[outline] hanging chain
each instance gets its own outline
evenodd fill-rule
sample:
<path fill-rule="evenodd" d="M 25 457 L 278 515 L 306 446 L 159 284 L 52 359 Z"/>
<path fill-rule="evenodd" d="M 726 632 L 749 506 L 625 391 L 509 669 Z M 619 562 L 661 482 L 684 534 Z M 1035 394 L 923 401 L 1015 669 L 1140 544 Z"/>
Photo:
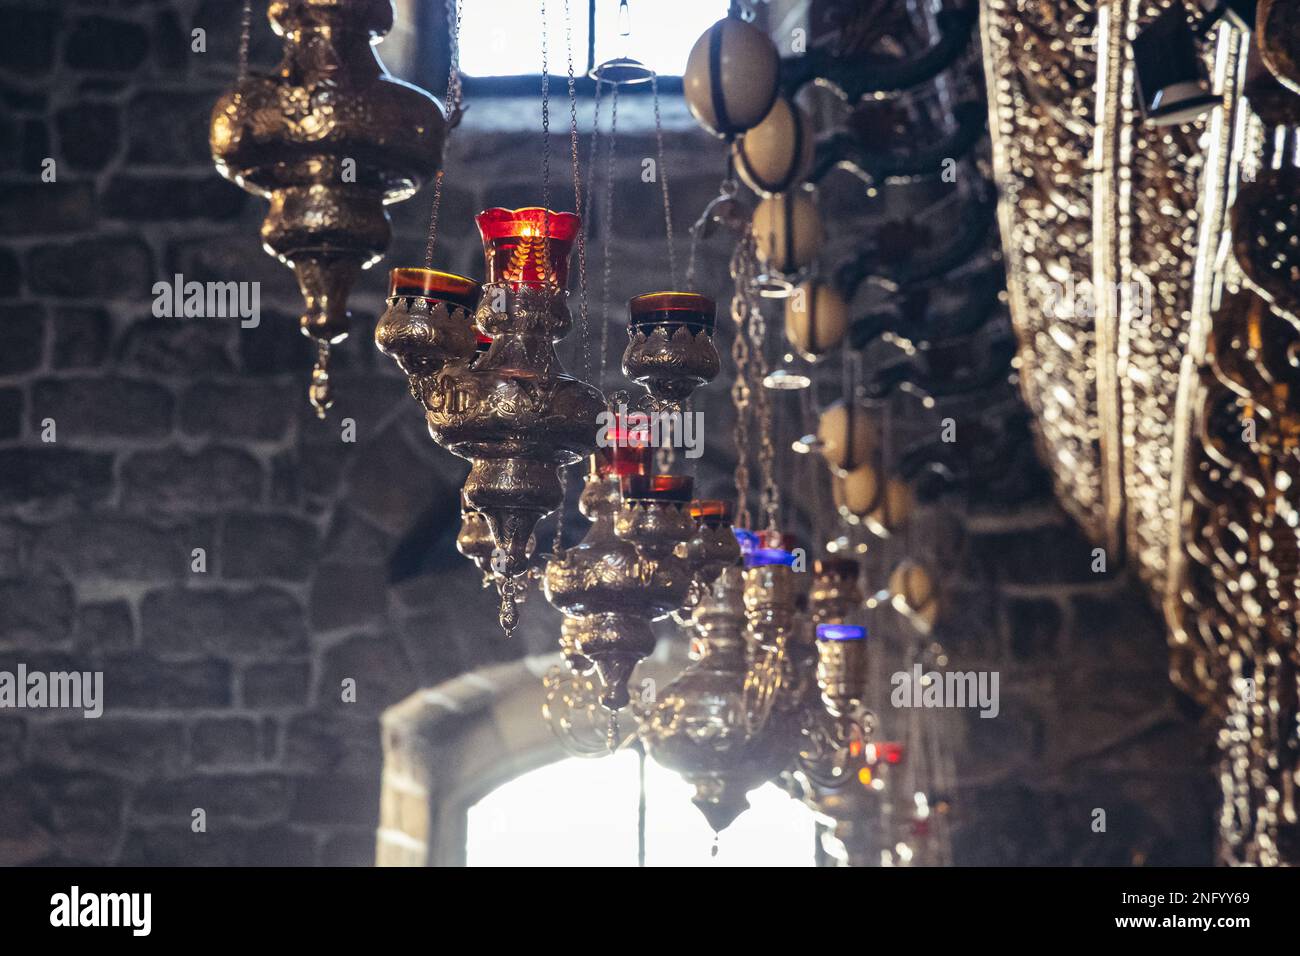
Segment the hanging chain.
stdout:
<path fill-rule="evenodd" d="M 561 492 L 560 499 L 560 504 L 557 514 L 552 545 L 552 554 L 557 558 L 562 554 L 568 484 L 568 467 L 559 467 L 558 475 Z"/>
<path fill-rule="evenodd" d="M 565 32 L 567 67 L 567 87 L 570 110 L 570 144 L 575 213 L 581 216 L 583 209 L 578 134 L 576 86 L 573 58 L 570 0 L 564 0 Z M 587 289 L 586 258 L 586 234 L 588 222 L 584 217 L 580 223 L 577 239 L 579 259 L 579 336 L 583 344 L 586 379 L 590 378 L 590 326 Z M 547 94 L 545 29 L 543 35 L 543 67 L 544 73 L 543 120 L 546 143 L 544 154 L 544 206 L 549 209 L 549 106 Z M 557 514 L 552 551 L 555 556 L 561 555 L 566 512 L 565 502 L 567 497 L 568 469 L 561 466 L 559 473 L 561 492 L 561 504 Z"/>
<path fill-rule="evenodd" d="M 583 380 L 600 387 L 603 376 L 603 364 L 600 378 L 593 378 L 595 367 L 592 351 L 595 337 L 590 329 L 591 318 L 587 309 L 586 246 L 585 237 L 589 233 L 596 189 L 596 160 L 599 132 L 602 84 L 597 81 L 593 101 L 593 119 L 586 167 L 588 177 L 584 208 L 579 210 L 582 217 L 582 228 L 580 234 L 580 268 L 586 323 L 587 327 L 582 332 Z"/>
<path fill-rule="evenodd" d="M 579 158 L 579 142 L 576 87 L 573 52 L 570 0 L 564 0 L 566 54 L 567 58 L 567 81 L 570 111 L 570 144 L 575 213 L 581 217 L 577 239 L 579 267 L 579 334 L 583 355 L 583 373 L 585 381 L 590 381 L 591 365 L 591 340 L 586 263 L 586 235 L 589 225 L 588 219 L 583 216 L 582 182 Z"/>
<path fill-rule="evenodd" d="M 251 41 L 252 15 L 252 0 L 244 0 L 241 15 L 241 26 L 237 56 L 237 81 L 241 83 L 247 78 Z"/>
<path fill-rule="evenodd" d="M 832 480 L 828 470 L 818 466 L 812 451 L 799 456 L 805 463 L 808 485 L 813 497 L 812 519 L 814 531 L 814 541 L 817 547 L 825 548 L 831 531 L 826 522 L 836 513 L 832 495 L 828 494 L 828 481 Z M 799 435 L 815 434 L 817 427 L 817 417 L 813 407 L 812 388 L 800 390 Z"/>
<path fill-rule="evenodd" d="M 651 80 L 658 160 L 658 174 L 661 181 L 669 262 L 670 278 L 673 290 L 677 288 L 677 265 L 668 173 L 665 155 L 657 79 L 657 74 L 652 72 Z"/>
<path fill-rule="evenodd" d="M 453 129 L 458 126 L 463 114 L 463 87 L 459 64 L 461 21 L 462 14 L 459 0 L 447 0 L 447 19 L 449 24 L 454 24 L 451 34 L 451 43 L 449 51 L 449 72 L 446 97 L 448 105 L 448 128 Z"/>
<path fill-rule="evenodd" d="M 690 241 L 688 264 L 686 276 L 686 287 L 688 291 L 694 291 L 699 242 L 703 233 L 708 232 L 712 221 L 716 218 L 722 222 L 722 217 L 717 215 L 717 210 L 724 208 L 735 200 L 739 187 L 735 172 L 734 159 L 730 146 L 732 140 L 728 138 L 728 146 L 725 175 L 719 186 L 719 194 L 705 208 L 702 214 L 689 229 Z"/>
<path fill-rule="evenodd" d="M 443 168 L 439 168 L 435 175 L 434 186 L 427 240 L 424 261 L 425 269 L 433 269 L 434 253 L 444 174 Z"/>
<path fill-rule="evenodd" d="M 545 0 L 541 0 L 540 9 L 542 23 L 541 34 L 542 66 L 541 90 L 542 100 L 543 150 L 542 164 L 543 184 L 543 208 L 549 212 L 550 206 L 550 147 L 549 124 L 549 78 L 548 45 L 548 27 Z M 549 235 L 549 216 L 547 216 L 543 233 L 544 237 Z"/>
<path fill-rule="evenodd" d="M 459 43 L 461 24 L 461 11 L 459 0 L 446 0 L 446 17 L 449 28 L 449 70 L 445 100 L 447 109 L 447 132 L 458 126 L 462 115 L 463 94 L 459 66 Z M 444 172 L 442 163 L 434 177 L 434 185 L 425 255 L 425 269 L 432 269 L 443 186 Z M 445 145 L 444 141 L 444 162 L 445 158 Z"/>
<path fill-rule="evenodd" d="M 736 492 L 735 527 L 746 529 L 751 527 L 748 509 L 748 492 L 750 480 L 748 443 L 751 391 L 749 383 L 749 346 L 747 332 L 748 311 L 742 292 L 748 281 L 746 247 L 752 245 L 752 237 L 746 236 L 738 242 L 731 261 L 731 274 L 736 283 L 731 305 L 731 313 L 734 329 L 732 357 L 737 370 L 731 388 L 731 397 L 735 408 L 734 441 L 737 456 L 734 475 Z"/>
<path fill-rule="evenodd" d="M 609 314 L 611 275 L 612 271 L 611 240 L 613 228 L 613 182 L 619 95 L 619 87 L 614 84 L 611 102 L 611 124 L 608 136 L 603 214 L 603 243 L 602 258 L 603 274 L 602 281 L 600 357 L 600 386 L 605 382 L 609 339 Z"/>
<path fill-rule="evenodd" d="M 779 530 L 780 497 L 779 489 L 775 479 L 775 451 L 773 439 L 773 418 L 769 391 L 763 383 L 768 371 L 765 343 L 766 335 L 766 320 L 761 308 L 761 301 L 751 284 L 744 292 L 751 317 L 748 327 L 752 354 L 750 370 L 760 436 L 758 459 L 762 486 L 761 497 L 761 508 L 768 530 Z"/>

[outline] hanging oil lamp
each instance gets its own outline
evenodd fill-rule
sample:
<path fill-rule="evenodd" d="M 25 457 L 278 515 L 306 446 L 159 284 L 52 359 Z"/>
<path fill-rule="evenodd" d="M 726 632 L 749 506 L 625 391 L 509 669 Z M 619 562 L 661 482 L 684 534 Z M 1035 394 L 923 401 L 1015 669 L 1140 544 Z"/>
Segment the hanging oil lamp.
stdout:
<path fill-rule="evenodd" d="M 753 547 L 744 556 L 744 603 L 749 637 L 760 660 L 752 685 L 755 689 L 755 710 L 761 713 L 770 707 L 786 714 L 797 711 L 810 694 L 815 655 L 801 618 L 807 599 L 807 573 L 795 570 L 795 542 L 792 536 L 770 531 L 756 533 Z"/>
<path fill-rule="evenodd" d="M 797 723 L 782 713 L 770 713 L 759 723 L 748 711 L 749 654 L 744 631 L 745 612 L 742 597 L 745 587 L 741 568 L 732 565 L 721 572 L 693 614 L 696 631 L 696 657 L 677 678 L 664 687 L 640 721 L 640 736 L 651 756 L 663 766 L 680 774 L 696 790 L 692 799 L 716 833 L 726 828 L 749 806 L 746 793 L 783 771 L 793 756 L 798 733 Z"/>
<path fill-rule="evenodd" d="M 390 271 L 389 295 L 386 301 L 386 309 L 376 325 L 375 342 L 379 351 L 393 359 L 408 377 L 413 394 L 419 400 L 433 378 L 450 365 L 464 367 L 478 354 L 480 340 L 490 341 L 475 329 L 474 316 L 481 293 L 480 284 L 469 278 L 428 268 L 397 268 Z"/>
<path fill-rule="evenodd" d="M 905 560 L 891 572 L 888 585 L 891 606 L 901 615 L 921 634 L 929 634 L 933 628 L 940 608 L 937 591 L 932 575 L 924 566 L 914 560 Z"/>
<path fill-rule="evenodd" d="M 812 625 L 843 623 L 852 618 L 863 602 L 863 594 L 860 584 L 860 567 L 858 561 L 848 558 L 823 558 L 813 561 L 812 582 L 809 594 L 808 605 L 809 618 Z"/>
<path fill-rule="evenodd" d="M 835 717 L 851 717 L 866 691 L 866 629 L 851 622 L 864 603 L 864 595 L 859 584 L 860 566 L 854 559 L 824 558 L 814 562 L 812 586 L 809 593 L 808 616 L 815 634 L 817 658 L 817 680 L 828 712 Z"/>
<path fill-rule="evenodd" d="M 903 479 L 891 477 L 882 481 L 876 466 L 867 462 L 842 475 L 832 474 L 832 497 L 839 513 L 848 524 L 861 525 L 878 538 L 887 539 L 905 525 L 914 507 L 914 497 L 911 487 Z"/>
<path fill-rule="evenodd" d="M 868 676 L 867 671 L 867 630 L 864 626 L 838 623 L 817 624 L 816 632 L 818 660 L 817 667 L 817 679 L 827 711 L 834 717 L 850 718 L 862 709 Z"/>
<path fill-rule="evenodd" d="M 693 480 L 683 477 L 637 473 L 619 475 L 612 532 L 623 548 L 613 549 L 607 540 L 600 543 L 612 557 L 597 560 L 594 572 L 584 567 L 595 557 L 589 553 L 570 557 L 573 549 L 547 568 L 547 585 L 554 604 L 567 612 L 593 615 L 595 621 L 580 645 L 582 653 L 594 662 L 606 689 L 601 702 L 612 712 L 629 702 L 628 684 L 636 664 L 654 650 L 655 639 L 651 624 L 683 606 L 689 598 L 692 577 L 683 546 L 694 531 L 688 511 Z M 557 568 L 553 580 L 550 568 Z"/>
<path fill-rule="evenodd" d="M 640 295 L 629 301 L 630 324 L 628 328 L 629 340 L 622 359 L 623 372 L 630 379 L 646 388 L 656 409 L 680 409 L 682 403 L 699 387 L 712 380 L 720 371 L 720 359 L 712 340 L 717 318 L 714 300 L 694 292 L 658 292 Z"/>
<path fill-rule="evenodd" d="M 654 650 L 655 640 L 650 622 L 669 613 L 685 600 L 689 579 L 685 562 L 670 553 L 667 560 L 643 552 L 636 542 L 618 531 L 626 504 L 621 484 L 626 478 L 643 477 L 648 467 L 648 447 L 629 447 L 617 444 L 593 454 L 579 502 L 580 511 L 593 522 L 582 541 L 547 563 L 542 585 L 548 602 L 566 614 L 569 644 L 561 643 L 566 659 L 576 654 L 595 666 L 603 684 L 602 704 L 613 712 L 629 703 L 628 682 L 637 663 Z M 637 506 L 649 510 L 649 503 Z"/>
<path fill-rule="evenodd" d="M 893 804 L 897 782 L 891 778 L 901 770 L 906 749 L 900 742 L 876 742 L 863 745 L 860 766 L 847 785 L 830 788 L 816 787 L 810 801 L 816 811 L 831 822 L 833 836 L 832 851 L 843 865 L 858 867 L 902 864 L 894 837 L 895 824 Z"/>
<path fill-rule="evenodd" d="M 446 123 L 442 109 L 432 95 L 389 76 L 373 48 L 392 26 L 392 5 L 387 2 L 340 3 L 331 0 L 271 3 L 268 15 L 275 33 L 285 39 L 281 64 L 269 75 L 242 75 L 234 89 L 217 100 L 212 113 L 209 138 L 212 157 L 220 174 L 246 190 L 269 200 L 270 206 L 260 232 L 265 249 L 294 270 L 306 307 L 300 319 L 300 329 L 317 343 L 317 358 L 309 398 L 321 418 L 332 403 L 327 363 L 330 348 L 349 334 L 347 298 L 360 272 L 378 260 L 389 245 L 392 230 L 384 206 L 408 198 L 440 167 Z"/>
<path fill-rule="evenodd" d="M 566 752 L 573 756 L 584 758 L 602 757 L 610 752 L 606 734 L 606 711 L 598 701 L 602 691 L 597 676 L 588 672 L 577 672 L 568 667 L 558 665 L 549 669 L 543 678 L 544 697 L 542 709 L 542 716 Z"/>
<path fill-rule="evenodd" d="M 471 560 L 484 575 L 483 586 L 489 587 L 497 577 L 492 560 L 499 555 L 486 516 L 469 505 L 462 490 L 461 497 L 461 525 L 456 540 L 457 551 Z M 536 549 L 536 536 L 529 539 L 527 552 L 530 559 Z M 521 604 L 525 599 L 527 590 L 519 590 L 516 595 Z"/>
<path fill-rule="evenodd" d="M 500 581 L 502 626 L 509 635 L 518 622 L 517 600 L 522 576 L 528 571 L 528 544 L 538 521 L 561 505 L 564 496 L 557 471 L 594 450 L 598 418 L 605 406 L 599 391 L 565 373 L 553 346 L 573 325 L 566 301 L 568 258 L 581 222 L 575 214 L 533 207 L 514 210 L 492 208 L 476 217 L 485 250 L 487 278 L 475 317 L 477 327 L 491 342 L 469 365 L 448 366 L 412 385 L 424 405 L 430 433 L 437 442 L 472 464 L 464 486 L 465 502 L 485 516 L 497 549 L 492 562 Z"/>
<path fill-rule="evenodd" d="M 860 762 L 862 746 L 874 729 L 875 718 L 860 706 L 867 687 L 865 629 L 850 622 L 864 603 L 856 560 L 832 558 L 815 560 L 808 605 L 808 623 L 812 632 L 816 673 L 816 685 L 803 685 L 808 696 L 802 701 L 804 739 L 799 754 L 799 767 L 819 789 L 843 786 L 852 779 L 854 769 Z M 813 686 L 821 689 L 820 701 L 814 697 Z M 805 651 L 799 666 L 806 666 L 809 662 Z"/>
<path fill-rule="evenodd" d="M 689 512 L 694 524 L 694 532 L 686 546 L 687 560 L 690 567 L 693 581 L 701 591 L 706 589 L 725 568 L 735 565 L 741 558 L 740 547 L 732 527 L 733 507 L 729 501 L 709 499 L 692 501 Z"/>
<path fill-rule="evenodd" d="M 834 473 L 841 476 L 853 471 L 870 461 L 879 444 L 873 423 L 864 409 L 854 402 L 839 400 L 827 406 L 819 416 L 817 432 L 818 449 Z"/>

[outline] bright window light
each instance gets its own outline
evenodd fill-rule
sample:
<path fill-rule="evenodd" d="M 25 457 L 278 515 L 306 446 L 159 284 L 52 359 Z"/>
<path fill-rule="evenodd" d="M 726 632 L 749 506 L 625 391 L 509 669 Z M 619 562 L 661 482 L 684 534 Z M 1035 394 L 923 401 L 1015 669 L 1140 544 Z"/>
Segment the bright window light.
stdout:
<path fill-rule="evenodd" d="M 629 0 L 629 36 L 621 36 L 619 0 L 597 0 L 595 62 L 622 56 L 637 58 L 664 76 L 681 76 L 691 46 L 709 26 L 727 14 L 727 0 Z M 477 77 L 541 74 L 541 16 L 539 0 L 462 0 L 462 17 L 460 63 L 464 74 Z M 564 5 L 560 0 L 546 2 L 548 60 L 551 73 L 562 76 L 567 70 Z M 577 73 L 586 73 L 588 42 L 588 0 L 570 0 L 574 66 Z"/>
<path fill-rule="evenodd" d="M 566 759 L 521 775 L 483 798 L 468 811 L 466 859 L 469 866 L 633 866 L 637 865 L 638 755 L 625 751 L 599 760 Z M 720 835 L 718 857 L 712 857 L 713 832 L 690 799 L 693 789 L 678 776 L 648 759 L 646 779 L 646 866 L 814 866 L 815 826 L 813 811 L 769 783 L 748 794 L 751 807 Z"/>

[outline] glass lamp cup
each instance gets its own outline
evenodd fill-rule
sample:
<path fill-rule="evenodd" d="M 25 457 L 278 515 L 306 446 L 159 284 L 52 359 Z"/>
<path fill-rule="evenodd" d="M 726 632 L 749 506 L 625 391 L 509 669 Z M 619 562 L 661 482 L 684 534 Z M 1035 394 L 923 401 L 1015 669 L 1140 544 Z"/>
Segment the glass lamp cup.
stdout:
<path fill-rule="evenodd" d="M 771 530 L 765 530 L 754 533 L 754 546 L 744 554 L 745 567 L 758 567 L 774 565 L 794 566 L 796 559 L 795 552 L 798 546 L 797 540 L 793 535 Z"/>
<path fill-rule="evenodd" d="M 614 415 L 611 422 L 604 426 L 598 436 L 596 456 L 600 460 L 603 473 L 620 476 L 631 475 L 649 475 L 652 452 L 649 425 L 634 416 L 624 415 Z"/>
<path fill-rule="evenodd" d="M 627 501 L 659 502 L 685 504 L 690 502 L 693 488 L 693 479 L 688 476 L 629 474 L 620 477 L 620 488 L 623 499 Z"/>
<path fill-rule="evenodd" d="M 827 641 L 850 641 L 863 640 L 868 637 L 867 628 L 858 625 L 836 624 L 819 624 L 816 629 L 816 636 L 818 640 Z"/>
<path fill-rule="evenodd" d="M 860 565 L 856 560 L 849 558 L 820 558 L 813 561 L 813 572 L 815 576 L 831 576 L 843 579 L 856 581 L 860 574 Z"/>
<path fill-rule="evenodd" d="M 395 268 L 390 270 L 389 297 L 416 297 L 440 301 L 463 308 L 471 312 L 477 307 L 481 287 L 475 280 L 455 274 L 426 268 Z"/>
<path fill-rule="evenodd" d="M 691 503 L 690 509 L 691 517 L 703 526 L 711 528 L 719 528 L 730 524 L 733 517 L 733 507 L 730 501 L 709 499 L 697 499 Z"/>
<path fill-rule="evenodd" d="M 742 556 L 747 558 L 750 553 L 758 547 L 758 537 L 755 533 L 745 529 L 739 528 L 734 528 L 733 532 L 741 549 Z"/>
<path fill-rule="evenodd" d="M 703 331 L 712 336 L 716 326 L 716 303 L 711 299 L 698 293 L 663 291 L 639 295 L 629 300 L 630 329 L 648 334 L 655 328 L 665 327 L 670 334 L 683 325 L 694 334 Z"/>
<path fill-rule="evenodd" d="M 641 476 L 648 474 L 651 464 L 651 449 L 647 446 L 616 446 L 598 447 L 597 451 L 590 457 L 590 473 L 602 477 L 617 477 L 621 479 L 626 476 L 636 475 Z"/>
<path fill-rule="evenodd" d="M 449 312 L 455 307 L 464 308 L 471 318 L 476 310 L 481 293 L 481 285 L 475 280 L 456 274 L 427 268 L 403 267 L 390 270 L 388 298 L 419 298 L 435 302 L 444 302 Z M 475 327 L 475 334 L 479 352 L 491 344 L 491 338 Z"/>
<path fill-rule="evenodd" d="M 522 285 L 549 285 L 564 289 L 567 285 L 570 254 L 581 225 L 581 219 L 573 213 L 552 211 L 541 207 L 510 209 L 496 207 L 480 213 L 476 218 L 484 248 L 487 284 L 504 283 L 516 288 Z"/>

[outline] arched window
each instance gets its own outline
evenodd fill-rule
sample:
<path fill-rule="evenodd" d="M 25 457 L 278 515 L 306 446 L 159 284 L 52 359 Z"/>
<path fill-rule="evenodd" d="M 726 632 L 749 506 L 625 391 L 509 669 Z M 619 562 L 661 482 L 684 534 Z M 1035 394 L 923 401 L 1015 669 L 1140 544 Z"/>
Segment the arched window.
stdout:
<path fill-rule="evenodd" d="M 638 754 L 627 750 L 599 760 L 564 759 L 522 774 L 493 790 L 467 810 L 466 863 L 472 866 L 635 866 L 638 862 L 638 838 L 640 779 Z M 676 774 L 647 759 L 645 787 L 645 862 L 647 866 L 815 866 L 816 825 L 812 811 L 770 783 L 750 793 L 751 807 L 719 836 L 717 858 L 712 857 L 713 832 L 690 800 L 692 788 Z"/>

